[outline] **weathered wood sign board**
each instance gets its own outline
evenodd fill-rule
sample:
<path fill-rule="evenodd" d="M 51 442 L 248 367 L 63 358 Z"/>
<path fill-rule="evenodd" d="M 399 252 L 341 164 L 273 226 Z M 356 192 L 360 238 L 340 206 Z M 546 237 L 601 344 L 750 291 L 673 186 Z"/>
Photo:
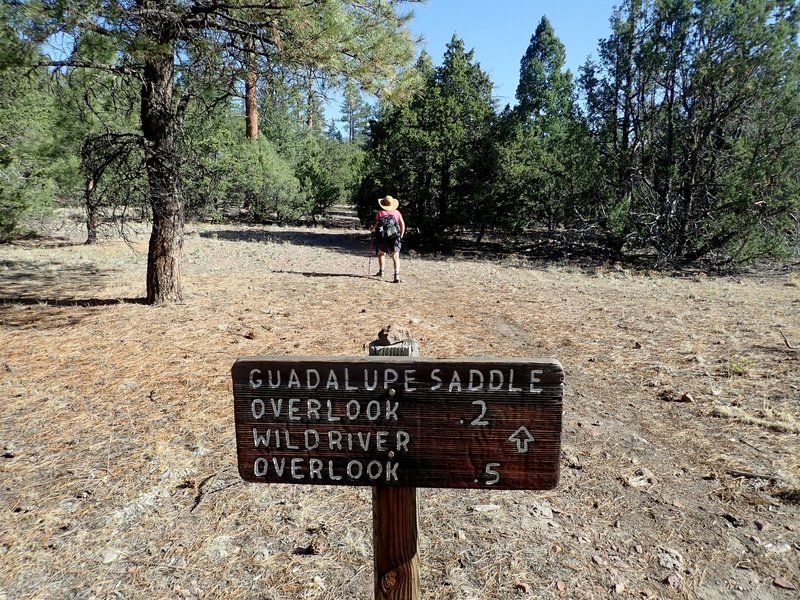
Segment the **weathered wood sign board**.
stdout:
<path fill-rule="evenodd" d="M 563 369 L 558 361 L 542 359 L 425 359 L 406 357 L 303 358 L 291 357 L 250 357 L 237 360 L 232 369 L 238 466 L 241 477 L 249 482 L 305 484 L 510 489 L 551 489 L 558 483 L 562 408 Z"/>

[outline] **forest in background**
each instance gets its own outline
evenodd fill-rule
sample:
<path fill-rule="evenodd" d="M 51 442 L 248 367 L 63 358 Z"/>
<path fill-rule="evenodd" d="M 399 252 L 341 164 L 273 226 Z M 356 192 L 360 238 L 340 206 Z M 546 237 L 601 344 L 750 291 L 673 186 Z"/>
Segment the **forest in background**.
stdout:
<path fill-rule="evenodd" d="M 588 240 L 604 258 L 618 260 L 634 256 L 664 268 L 706 261 L 727 266 L 765 257 L 797 256 L 800 233 L 800 9 L 793 0 L 624 0 L 610 17 L 610 35 L 598 43 L 597 56 L 574 74 L 564 68 L 565 48 L 545 16 L 536 26 L 522 60 L 515 106 L 499 107 L 493 98 L 492 82 L 460 39 L 454 35 L 439 66 L 424 52 L 418 55 L 407 27 L 409 2 L 327 0 L 266 2 L 200 0 L 192 1 L 3 1 L 0 14 L 0 242 L 14 239 L 27 217 L 65 205 L 85 208 L 89 243 L 96 240 L 99 228 L 134 218 L 154 221 L 148 258 L 148 302 L 180 301 L 180 250 L 185 220 L 243 219 L 260 223 L 313 222 L 334 204 L 355 204 L 366 222 L 378 197 L 388 193 L 401 199 L 414 247 L 439 250 L 466 236 L 479 243 L 491 234 L 522 245 L 528 231 L 572 232 Z M 342 98 L 339 121 L 325 122 L 324 103 L 335 94 Z"/>

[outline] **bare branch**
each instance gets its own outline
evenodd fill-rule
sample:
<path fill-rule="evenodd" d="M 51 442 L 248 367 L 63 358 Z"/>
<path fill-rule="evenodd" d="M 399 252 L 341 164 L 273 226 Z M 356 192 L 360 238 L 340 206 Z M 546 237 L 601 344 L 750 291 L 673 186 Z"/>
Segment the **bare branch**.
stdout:
<path fill-rule="evenodd" d="M 57 69 L 66 68 L 82 68 L 100 70 L 125 75 L 136 75 L 137 71 L 126 66 L 114 65 L 90 61 L 76 60 L 63 60 L 59 61 L 40 61 L 32 64 L 33 67 L 44 67 Z"/>
<path fill-rule="evenodd" d="M 800 349 L 800 346 L 796 346 L 791 344 L 788 339 L 786 335 L 781 331 L 779 329 L 779 332 L 783 339 L 785 343 L 785 344 L 789 349 L 796 350 Z"/>
<path fill-rule="evenodd" d="M 779 480 L 779 478 L 771 475 L 757 473 L 733 469 L 728 469 L 727 473 L 736 478 L 758 479 L 762 479 L 768 481 L 775 482 Z"/>

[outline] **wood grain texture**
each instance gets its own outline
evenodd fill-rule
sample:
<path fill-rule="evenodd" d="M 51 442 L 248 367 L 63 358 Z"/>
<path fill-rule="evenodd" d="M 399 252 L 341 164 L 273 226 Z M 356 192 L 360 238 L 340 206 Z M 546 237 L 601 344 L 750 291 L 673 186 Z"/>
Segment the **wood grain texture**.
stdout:
<path fill-rule="evenodd" d="M 238 359 L 232 369 L 238 462 L 241 477 L 252 482 L 419 487 L 510 489 L 551 489 L 558 483 L 562 409 L 563 368 L 557 361 L 545 359 L 423 359 L 411 357 L 361 357 L 329 359 L 314 357 L 259 357 Z"/>
<path fill-rule="evenodd" d="M 419 506 L 416 488 L 373 487 L 373 533 L 375 588 L 375 600 L 415 600 L 421 597 L 419 548 L 418 541 L 418 520 Z"/>

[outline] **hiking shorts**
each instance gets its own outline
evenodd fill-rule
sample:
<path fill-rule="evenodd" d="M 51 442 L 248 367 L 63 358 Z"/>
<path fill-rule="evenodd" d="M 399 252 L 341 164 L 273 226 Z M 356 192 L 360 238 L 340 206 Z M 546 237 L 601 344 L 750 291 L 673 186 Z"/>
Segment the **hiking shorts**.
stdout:
<path fill-rule="evenodd" d="M 395 237 L 389 239 L 383 240 L 379 240 L 377 246 L 377 252 L 383 252 L 387 254 L 394 254 L 395 252 L 399 253 L 401 248 L 401 237 Z"/>

